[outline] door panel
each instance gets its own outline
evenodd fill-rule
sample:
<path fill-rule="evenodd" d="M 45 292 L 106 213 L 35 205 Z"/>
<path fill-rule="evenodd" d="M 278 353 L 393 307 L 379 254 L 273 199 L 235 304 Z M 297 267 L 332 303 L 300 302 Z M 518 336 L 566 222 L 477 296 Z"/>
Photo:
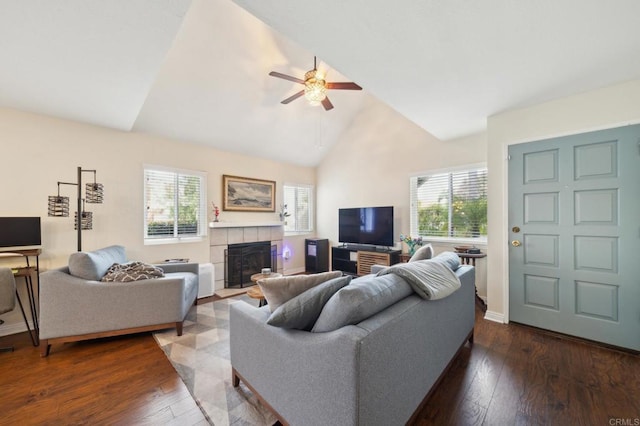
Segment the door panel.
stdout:
<path fill-rule="evenodd" d="M 640 218 L 640 125 L 509 146 L 509 254 L 510 320 L 635 350 L 640 349 Z"/>

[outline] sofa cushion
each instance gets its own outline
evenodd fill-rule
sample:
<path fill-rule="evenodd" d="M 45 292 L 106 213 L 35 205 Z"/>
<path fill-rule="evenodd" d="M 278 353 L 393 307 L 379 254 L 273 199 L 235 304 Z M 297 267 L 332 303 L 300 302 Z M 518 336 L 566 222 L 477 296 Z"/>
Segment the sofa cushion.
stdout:
<path fill-rule="evenodd" d="M 409 260 L 409 262 L 411 262 L 421 260 L 430 259 L 432 258 L 434 253 L 433 248 L 431 244 L 428 244 L 421 247 L 413 254 Z"/>
<path fill-rule="evenodd" d="M 351 324 L 356 324 L 388 307 L 413 293 L 411 286 L 407 282 L 397 275 L 390 274 L 378 277 L 370 275 L 353 280 L 350 284 L 342 288 L 331 297 L 325 305 L 311 331 L 316 332 L 329 332 Z"/>
<path fill-rule="evenodd" d="M 439 254 L 430 260 L 441 263 L 445 265 L 450 269 L 455 272 L 460 266 L 460 259 L 458 255 L 453 252 L 447 251 Z"/>
<path fill-rule="evenodd" d="M 333 271 L 309 275 L 300 275 L 286 276 L 278 278 L 270 278 L 259 280 L 258 283 L 272 313 L 281 305 L 287 301 L 309 289 L 328 280 L 342 276 L 342 271 Z"/>
<path fill-rule="evenodd" d="M 118 245 L 114 245 L 90 252 L 80 252 L 72 253 L 69 258 L 69 273 L 74 276 L 87 280 L 98 281 L 103 277 L 109 268 L 115 263 L 126 263 L 125 247 Z"/>
<path fill-rule="evenodd" d="M 351 282 L 352 276 L 345 276 L 329 280 L 309 289 L 289 300 L 280 306 L 272 313 L 267 321 L 267 324 L 283 328 L 296 329 L 308 331 L 312 328 L 326 303 L 333 295 L 333 294 Z"/>

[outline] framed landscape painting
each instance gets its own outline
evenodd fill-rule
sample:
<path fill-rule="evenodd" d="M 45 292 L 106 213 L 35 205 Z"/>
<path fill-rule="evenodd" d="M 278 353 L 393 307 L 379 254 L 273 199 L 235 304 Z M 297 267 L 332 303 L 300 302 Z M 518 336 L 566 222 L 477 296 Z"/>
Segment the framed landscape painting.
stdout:
<path fill-rule="evenodd" d="M 275 212 L 275 181 L 223 175 L 223 210 L 229 211 Z"/>

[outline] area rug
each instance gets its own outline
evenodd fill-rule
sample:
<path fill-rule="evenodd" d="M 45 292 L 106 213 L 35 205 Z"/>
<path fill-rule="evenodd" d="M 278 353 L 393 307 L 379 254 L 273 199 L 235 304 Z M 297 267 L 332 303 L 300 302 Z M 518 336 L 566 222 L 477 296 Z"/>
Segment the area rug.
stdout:
<path fill-rule="evenodd" d="M 175 329 L 154 333 L 154 337 L 184 382 L 210 423 L 217 426 L 236 425 L 273 425 L 277 420 L 242 383 L 237 389 L 232 386 L 229 347 L 229 306 L 242 300 L 255 305 L 256 301 L 244 295 L 203 304 L 192 308 L 185 321 L 182 336 L 176 336 Z"/>

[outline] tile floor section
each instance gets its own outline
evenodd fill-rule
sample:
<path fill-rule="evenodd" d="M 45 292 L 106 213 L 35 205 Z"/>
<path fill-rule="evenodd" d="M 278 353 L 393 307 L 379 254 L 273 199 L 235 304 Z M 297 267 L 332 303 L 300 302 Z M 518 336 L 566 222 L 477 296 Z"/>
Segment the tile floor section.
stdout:
<path fill-rule="evenodd" d="M 236 425 L 273 425 L 276 421 L 275 417 L 261 405 L 249 389 L 241 383 L 240 388 L 233 388 L 231 381 L 231 367 L 229 357 L 229 305 L 243 299 L 254 306 L 258 303 L 244 295 L 235 297 L 198 305 L 189 313 L 184 325 L 183 336 L 177 337 L 174 329 L 153 334 L 155 338 L 179 374 L 194 398 L 212 424 L 217 426 Z"/>

